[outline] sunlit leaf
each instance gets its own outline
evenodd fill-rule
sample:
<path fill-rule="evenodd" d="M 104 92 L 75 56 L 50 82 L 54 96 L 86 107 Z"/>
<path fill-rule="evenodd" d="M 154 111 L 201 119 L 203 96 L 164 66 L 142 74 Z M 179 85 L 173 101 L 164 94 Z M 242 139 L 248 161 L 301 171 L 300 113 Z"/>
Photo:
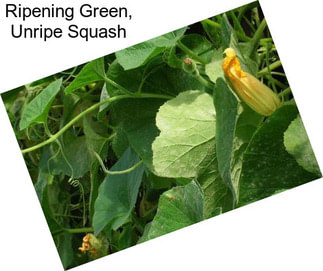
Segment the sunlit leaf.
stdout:
<path fill-rule="evenodd" d="M 322 176 L 314 154 L 312 148 L 301 119 L 299 115 L 290 125 L 284 134 L 284 144 L 288 153 L 290 153 L 302 167 L 308 171 L 317 175 L 318 176 Z"/>
<path fill-rule="evenodd" d="M 209 94 L 196 90 L 192 90 L 181 93 L 175 98 L 167 102 L 160 108 L 156 118 L 156 122 L 157 126 L 160 131 L 160 135 L 155 140 L 152 145 L 153 155 L 153 164 L 155 172 L 160 176 L 169 177 L 196 177 L 202 171 L 212 158 L 209 154 L 212 154 L 215 147 L 215 111 L 212 98 Z"/>
<path fill-rule="evenodd" d="M 185 227 L 203 220 L 203 195 L 199 187 L 194 180 L 185 186 L 179 186 L 165 192 L 161 196 L 158 205 L 158 209 L 153 221 L 148 226 L 148 228 L 141 239 L 140 242 L 146 241 Z"/>

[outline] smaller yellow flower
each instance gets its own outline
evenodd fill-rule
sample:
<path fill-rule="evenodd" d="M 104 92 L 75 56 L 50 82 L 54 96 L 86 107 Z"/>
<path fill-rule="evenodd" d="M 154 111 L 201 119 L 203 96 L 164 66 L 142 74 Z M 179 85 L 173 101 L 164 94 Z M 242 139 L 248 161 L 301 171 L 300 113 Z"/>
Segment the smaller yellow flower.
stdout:
<path fill-rule="evenodd" d="M 108 254 L 108 243 L 106 239 L 101 237 L 97 237 L 93 234 L 92 233 L 88 233 L 83 237 L 82 241 L 82 246 L 77 249 L 83 253 L 84 253 L 88 252 L 91 256 L 93 258 L 98 258 L 104 256 Z"/>
<path fill-rule="evenodd" d="M 93 255 L 97 254 L 97 252 L 95 248 L 93 243 L 97 242 L 97 241 L 96 237 L 92 234 L 86 234 L 83 238 L 82 247 L 79 248 L 79 250 L 83 253 L 88 252 Z"/>
<path fill-rule="evenodd" d="M 234 49 L 228 47 L 224 52 L 226 56 L 222 63 L 222 68 L 226 77 L 228 78 L 233 87 L 235 91 L 242 100 L 254 110 L 260 114 L 266 116 L 271 115 L 276 109 L 282 105 L 282 104 L 278 96 L 272 90 L 262 83 L 256 78 L 250 74 L 242 70 L 240 63 L 235 53 Z"/>

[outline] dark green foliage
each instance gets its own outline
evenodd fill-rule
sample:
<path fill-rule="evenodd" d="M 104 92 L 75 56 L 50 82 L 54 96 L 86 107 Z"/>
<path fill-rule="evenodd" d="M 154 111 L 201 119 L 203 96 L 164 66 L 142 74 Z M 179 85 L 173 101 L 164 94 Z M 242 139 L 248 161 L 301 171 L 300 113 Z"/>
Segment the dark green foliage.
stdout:
<path fill-rule="evenodd" d="M 151 239 L 318 178 L 321 174 L 299 115 L 278 57 L 277 51 L 264 21 L 259 20 L 259 5 L 255 2 L 235 10 L 204 20 L 200 23 L 173 31 L 164 35 L 23 86 L 2 95 L 3 100 L 43 210 L 65 269 L 71 268 Z M 267 118 L 261 116 L 239 99 L 225 77 L 222 69 L 223 51 L 229 46 L 234 48 L 244 70 L 252 74 L 281 96 L 283 105 Z M 93 241 L 92 248 L 83 254 L 79 249 L 85 236 Z"/>

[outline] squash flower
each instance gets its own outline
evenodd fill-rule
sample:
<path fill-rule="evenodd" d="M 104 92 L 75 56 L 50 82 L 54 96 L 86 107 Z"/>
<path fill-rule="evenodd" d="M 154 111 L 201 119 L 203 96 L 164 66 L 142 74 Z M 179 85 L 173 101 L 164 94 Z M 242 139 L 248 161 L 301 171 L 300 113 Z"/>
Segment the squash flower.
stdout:
<path fill-rule="evenodd" d="M 98 258 L 104 256 L 108 254 L 108 244 L 106 240 L 101 238 L 97 238 L 94 234 L 88 233 L 83 238 L 82 246 L 78 249 L 83 253 L 89 252 L 88 253 L 94 258 Z"/>
<path fill-rule="evenodd" d="M 94 255 L 97 254 L 97 250 L 95 249 L 95 245 L 93 244 L 97 243 L 97 240 L 93 234 L 86 234 L 83 238 L 82 247 L 79 248 L 79 250 L 83 253 L 87 252 L 87 251 Z"/>
<path fill-rule="evenodd" d="M 240 63 L 235 53 L 234 49 L 228 47 L 224 52 L 226 56 L 222 63 L 222 68 L 225 75 L 228 79 L 232 85 L 235 91 L 242 100 L 255 111 L 262 115 L 267 116 L 271 115 L 276 109 L 282 105 L 278 95 L 252 75 L 242 70 Z"/>

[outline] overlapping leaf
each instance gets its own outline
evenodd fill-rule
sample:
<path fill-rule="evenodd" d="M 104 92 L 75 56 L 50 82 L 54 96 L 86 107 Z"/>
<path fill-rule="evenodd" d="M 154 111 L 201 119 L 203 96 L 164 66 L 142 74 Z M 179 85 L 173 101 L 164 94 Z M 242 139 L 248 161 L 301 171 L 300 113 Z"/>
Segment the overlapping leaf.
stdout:
<path fill-rule="evenodd" d="M 239 204 L 243 205 L 250 202 L 264 198 L 284 189 L 288 189 L 315 179 L 317 175 L 304 170 L 286 150 L 284 144 L 284 133 L 290 124 L 298 116 L 298 111 L 295 105 L 286 105 L 276 110 L 273 115 L 269 117 L 261 127 L 257 130 L 247 148 L 244 155 L 242 171 L 239 189 Z"/>
<path fill-rule="evenodd" d="M 163 104 L 165 100 L 159 99 L 153 99 L 131 100 L 130 99 L 121 101 L 113 107 L 113 119 L 118 125 L 117 134 L 114 140 L 114 149 L 119 153 L 128 146 L 128 141 L 131 146 L 138 154 L 144 162 L 147 167 L 152 170 L 152 143 L 158 134 L 158 129 L 156 128 L 155 121 L 156 113 L 159 107 Z"/>
<path fill-rule="evenodd" d="M 41 167 L 45 172 L 49 172 L 53 175 L 63 174 L 75 178 L 79 178 L 81 177 L 90 170 L 92 161 L 91 156 L 88 149 L 86 140 L 85 136 L 76 137 L 73 133 L 67 132 L 58 143 L 53 143 L 50 147 L 45 149 L 44 153 L 41 160 Z"/>
<path fill-rule="evenodd" d="M 117 126 L 117 134 L 113 142 L 113 146 L 118 155 L 127 147 L 128 141 L 131 146 L 139 155 L 143 160 L 146 166 L 153 171 L 152 160 L 152 144 L 154 140 L 159 134 L 159 130 L 157 129 L 155 120 L 158 109 L 165 101 L 165 99 L 130 99 L 120 101 L 112 106 L 112 115 L 111 117 L 113 124 Z M 203 90 L 204 86 L 193 77 L 182 70 L 169 68 L 170 67 L 163 66 L 154 73 L 149 76 L 142 85 L 142 92 L 152 92 L 171 95 L 175 95 L 180 92 L 194 88 Z M 136 91 L 140 84 L 141 76 L 140 68 L 129 71 L 123 71 L 115 61 L 110 68 L 115 67 L 109 75 L 112 79 L 124 86 L 131 86 L 133 91 Z M 109 89 L 113 94 L 113 87 Z"/>
<path fill-rule="evenodd" d="M 205 171 L 201 173 L 197 179 L 200 184 L 204 197 L 204 218 L 206 219 L 227 211 L 232 209 L 233 203 L 234 203 L 232 191 L 228 188 L 230 187 L 224 183 L 219 172 L 216 154 L 214 149 L 214 154 L 213 158 L 210 162 Z"/>
<path fill-rule="evenodd" d="M 165 192 L 161 196 L 158 205 L 158 209 L 153 221 L 147 227 L 143 236 L 139 242 L 143 242 L 160 236 L 182 228 L 201 221 L 203 220 L 203 195 L 197 183 L 194 180 L 185 186 L 179 186 Z"/>
<path fill-rule="evenodd" d="M 236 201 L 238 197 L 238 189 L 242 164 L 243 152 L 253 133 L 262 119 L 260 115 L 241 103 L 237 97 L 229 88 L 222 78 L 218 78 L 214 93 L 214 100 L 217 116 L 216 128 L 217 132 L 216 137 L 216 150 L 218 162 L 218 166 L 222 179 L 231 189 Z"/>
<path fill-rule="evenodd" d="M 124 49 L 115 53 L 118 61 L 125 70 L 133 69 L 141 66 L 147 63 L 147 61 L 157 55 L 166 50 L 166 49 L 175 45 L 178 39 L 182 37 L 186 29 L 187 28 L 182 28 L 177 30 L 155 38 L 151 40 L 137 44 L 131 47 Z"/>
<path fill-rule="evenodd" d="M 72 82 L 65 90 L 65 94 L 69 94 L 80 88 L 89 84 L 97 81 L 104 80 L 105 75 L 104 60 L 103 58 L 99 58 L 92 61 L 88 63 L 83 67 L 81 71 Z"/>
<path fill-rule="evenodd" d="M 215 111 L 212 98 L 209 94 L 196 90 L 192 90 L 181 93 L 175 98 L 167 102 L 160 108 L 156 118 L 156 122 L 157 126 L 160 131 L 160 135 L 155 140 L 152 145 L 153 155 L 153 164 L 155 172 L 160 176 L 169 177 L 194 177 L 198 176 L 199 172 L 203 171 L 213 157 L 215 145 Z"/>
<path fill-rule="evenodd" d="M 97 199 L 95 203 L 93 221 L 93 226 L 95 234 L 97 234 L 103 230 L 107 226 L 115 230 L 124 224 L 128 220 L 135 205 L 137 198 L 144 171 L 144 166 L 140 165 L 132 171 L 124 174 L 112 175 L 107 175 L 99 188 L 99 191 Z M 109 170 L 116 171 L 124 170 L 134 165 L 139 161 L 139 157 L 129 147 L 115 165 Z"/>
<path fill-rule="evenodd" d="M 314 154 L 312 148 L 301 119 L 299 115 L 290 125 L 284 134 L 284 144 L 288 153 L 290 153 L 296 160 L 298 164 L 308 171 L 317 175 L 318 176 L 322 176 Z"/>

